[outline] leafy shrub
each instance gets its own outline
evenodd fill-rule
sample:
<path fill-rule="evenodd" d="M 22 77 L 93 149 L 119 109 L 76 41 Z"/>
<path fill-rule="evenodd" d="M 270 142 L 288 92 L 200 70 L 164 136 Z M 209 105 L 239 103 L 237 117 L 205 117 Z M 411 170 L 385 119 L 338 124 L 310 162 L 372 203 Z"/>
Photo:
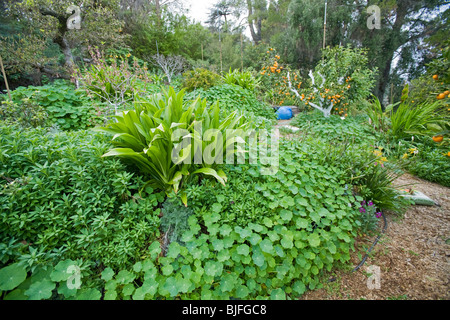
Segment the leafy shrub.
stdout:
<path fill-rule="evenodd" d="M 252 113 L 253 115 L 263 117 L 267 119 L 272 119 L 276 120 L 277 117 L 273 109 L 265 103 L 258 100 L 253 92 L 240 87 L 227 84 L 215 86 L 207 90 L 199 89 L 192 92 L 187 95 L 187 99 L 193 99 L 199 96 L 203 99 L 207 100 L 208 104 L 213 104 L 218 100 L 222 113 L 228 114 L 236 110 L 247 113 Z"/>
<path fill-rule="evenodd" d="M 443 130 L 439 124 L 443 126 L 446 120 L 441 113 L 442 106 L 439 102 L 429 103 L 427 102 L 414 105 L 405 102 L 400 104 L 396 110 L 391 114 L 391 129 L 390 134 L 397 139 L 409 138 L 414 135 L 429 135 Z"/>
<path fill-rule="evenodd" d="M 16 124 L 23 128 L 27 127 L 31 127 L 46 126 L 48 122 L 48 114 L 46 113 L 44 108 L 28 98 L 24 98 L 20 103 L 15 103 L 9 100 L 1 102 L 0 109 L 0 120 L 2 120 L 9 124 Z"/>
<path fill-rule="evenodd" d="M 201 88 L 206 90 L 218 84 L 220 80 L 220 76 L 216 73 L 203 68 L 197 68 L 197 69 L 186 72 L 183 75 L 184 81 L 183 85 L 187 92 L 190 92 L 196 89 Z"/>
<path fill-rule="evenodd" d="M 111 56 L 107 59 L 98 51 L 89 50 L 94 63 L 86 70 L 76 70 L 75 76 L 82 86 L 86 89 L 89 96 L 102 101 L 108 104 L 109 108 L 102 110 L 109 116 L 112 111 L 116 112 L 132 102 L 135 94 L 140 93 L 138 90 L 143 86 L 151 82 L 150 76 L 145 65 L 141 66 L 137 59 L 133 59 L 133 64 L 128 61 L 130 54 L 125 57 Z"/>
<path fill-rule="evenodd" d="M 223 76 L 223 82 L 227 84 L 233 85 L 237 85 L 245 89 L 252 91 L 256 89 L 259 85 L 259 79 L 256 79 L 250 71 L 240 72 L 240 71 L 236 69 L 232 71 L 230 67 L 229 72 Z"/>
<path fill-rule="evenodd" d="M 8 253 L 6 259 L 20 262 L 30 268 L 51 261 L 58 261 L 63 258 L 78 259 L 120 267 L 127 267 L 133 259 L 137 259 L 145 252 L 148 241 L 159 235 L 158 201 L 163 201 L 159 194 L 142 191 L 143 182 L 140 177 L 132 173 L 128 173 L 119 161 L 103 159 L 101 155 L 107 151 L 110 146 L 103 136 L 84 131 L 70 133 L 60 132 L 54 133 L 41 129 L 22 131 L 17 128 L 1 126 L 0 132 L 0 243 L 10 247 L 20 242 L 24 243 L 16 254 Z"/>
<path fill-rule="evenodd" d="M 428 181 L 438 183 L 444 186 L 450 187 L 450 178 L 444 173 L 450 171 L 450 164 L 448 152 L 448 148 L 444 145 L 437 144 L 429 137 L 416 136 L 414 140 L 397 142 L 396 145 L 391 147 L 391 157 L 394 158 L 399 159 L 403 168 L 412 174 Z"/>
<path fill-rule="evenodd" d="M 324 118 L 320 115 L 314 114 L 299 114 L 294 121 L 294 125 L 299 126 L 307 137 L 316 141 L 315 153 L 322 164 L 328 164 L 338 168 L 346 173 L 341 177 L 347 184 L 349 188 L 353 186 L 356 193 L 365 199 L 369 199 L 373 201 L 378 209 L 382 211 L 389 211 L 400 214 L 406 210 L 408 203 L 399 198 L 397 189 L 392 184 L 403 172 L 395 162 L 387 161 L 387 155 L 377 147 L 380 136 L 365 123 L 365 118 L 350 117 L 343 120 L 333 115 L 328 118 Z"/>
<path fill-rule="evenodd" d="M 28 99 L 44 108 L 49 117 L 49 124 L 56 124 L 61 128 L 67 130 L 85 129 L 98 123 L 99 119 L 95 112 L 96 102 L 91 100 L 81 91 L 77 90 L 69 83 L 62 81 L 55 81 L 54 83 L 38 87 L 34 86 L 20 87 L 11 92 L 12 100 L 19 105 L 23 103 L 23 99 Z"/>
<path fill-rule="evenodd" d="M 113 143 L 117 146 L 103 156 L 118 156 L 135 164 L 149 179 L 148 184 L 169 194 L 173 190 L 176 194 L 184 181 L 197 174 L 212 176 L 224 185 L 226 177 L 220 167 L 226 152 L 227 139 L 233 139 L 225 134 L 227 130 L 246 130 L 249 126 L 245 118 L 235 112 L 230 114 L 224 119 L 220 119 L 219 114 L 220 110 L 217 104 L 208 107 L 205 100 L 196 99 L 184 109 L 184 91 L 177 93 L 172 88 L 167 92 L 154 96 L 148 100 L 140 100 L 135 102 L 135 110 L 126 111 L 114 116 L 117 121 L 104 128 L 97 129 L 113 135 Z M 202 160 L 199 164 L 193 158 L 199 154 L 195 142 L 184 145 L 185 141 L 181 138 L 187 136 L 192 137 L 200 143 L 201 155 L 205 155 L 205 149 L 213 146 L 217 153 L 211 163 Z M 208 144 L 204 141 L 205 133 L 213 130 L 219 131 L 223 137 L 222 141 L 216 140 Z M 178 150 L 179 154 L 173 156 L 173 150 Z M 222 147 L 218 147 L 221 143 Z"/>
<path fill-rule="evenodd" d="M 379 220 L 381 217 L 382 212 L 377 212 L 377 209 L 375 205 L 372 201 L 363 201 L 359 210 L 360 212 L 360 217 L 361 225 L 360 229 L 363 234 L 372 234 L 378 230 L 379 226 Z"/>
<path fill-rule="evenodd" d="M 181 238 L 182 234 L 189 229 L 188 219 L 193 213 L 191 208 L 180 205 L 172 199 L 168 198 L 163 204 L 162 210 L 161 227 L 161 231 L 165 233 L 165 238 L 164 247 L 165 249 L 169 243 L 174 242 L 182 243 Z"/>
<path fill-rule="evenodd" d="M 356 144 L 366 143 L 370 143 L 374 144 L 376 139 L 375 133 L 366 124 L 366 117 L 351 117 L 343 119 L 336 115 L 332 115 L 328 118 L 324 118 L 319 112 L 314 112 L 310 113 L 300 113 L 292 120 L 292 125 L 298 127 L 303 131 L 307 133 L 312 134 L 321 139 L 327 139 L 330 141 L 340 141 L 349 140 Z"/>

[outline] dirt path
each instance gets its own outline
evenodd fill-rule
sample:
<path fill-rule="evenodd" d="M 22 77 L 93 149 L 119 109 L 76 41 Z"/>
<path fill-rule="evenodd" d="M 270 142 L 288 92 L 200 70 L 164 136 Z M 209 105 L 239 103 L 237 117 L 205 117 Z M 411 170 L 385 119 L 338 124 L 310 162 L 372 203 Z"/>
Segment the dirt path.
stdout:
<path fill-rule="evenodd" d="M 388 226 L 386 231 L 363 266 L 357 272 L 352 272 L 353 267 L 358 265 L 362 257 L 356 253 L 352 254 L 352 261 L 349 270 L 341 270 L 325 275 L 323 288 L 310 291 L 302 296 L 301 300 L 341 300 L 360 299 L 375 300 L 398 299 L 425 300 L 450 300 L 450 269 L 449 265 L 450 247 L 450 189 L 439 185 L 428 182 L 406 174 L 397 181 L 396 185 L 414 184 L 408 187 L 422 192 L 439 203 L 441 207 L 414 206 L 409 209 L 403 218 L 398 218 L 394 216 L 387 216 Z M 364 253 L 363 248 L 369 248 L 375 237 L 357 240 L 357 252 Z M 376 281 L 376 267 L 379 267 L 379 282 Z M 337 280 L 330 282 L 326 281 L 333 276 Z M 374 272 L 367 268 L 375 265 Z"/>

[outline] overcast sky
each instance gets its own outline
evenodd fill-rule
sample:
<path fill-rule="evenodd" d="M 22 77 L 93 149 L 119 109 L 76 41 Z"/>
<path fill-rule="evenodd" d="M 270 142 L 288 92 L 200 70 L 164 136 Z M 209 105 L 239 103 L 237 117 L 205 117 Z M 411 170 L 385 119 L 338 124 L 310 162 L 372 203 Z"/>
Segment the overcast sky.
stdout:
<path fill-rule="evenodd" d="M 209 10 L 216 1 L 217 0 L 184 0 L 183 3 L 185 3 L 188 8 L 190 9 L 189 12 L 188 16 L 194 19 L 198 22 L 202 22 L 203 25 L 206 20 L 207 20 L 209 12 Z"/>

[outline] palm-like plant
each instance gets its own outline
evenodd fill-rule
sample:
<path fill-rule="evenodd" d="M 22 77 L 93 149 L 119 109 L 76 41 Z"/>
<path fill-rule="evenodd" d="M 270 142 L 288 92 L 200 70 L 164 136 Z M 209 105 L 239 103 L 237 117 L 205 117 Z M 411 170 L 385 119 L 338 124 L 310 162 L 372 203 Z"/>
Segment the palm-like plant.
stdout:
<path fill-rule="evenodd" d="M 220 111 L 217 103 L 208 107 L 206 101 L 199 98 L 188 103 L 184 103 L 184 89 L 177 94 L 172 87 L 168 90 L 152 96 L 147 99 L 136 98 L 134 102 L 134 110 L 125 111 L 115 115 L 116 122 L 110 124 L 97 130 L 112 134 L 116 148 L 111 149 L 104 157 L 117 156 L 130 161 L 149 177 L 148 184 L 167 193 L 179 191 L 183 178 L 199 174 L 212 176 L 225 185 L 226 176 L 219 166 L 226 150 L 222 146 L 227 146 L 237 141 L 242 142 L 242 137 L 236 133 L 248 128 L 249 124 L 244 117 L 238 115 L 236 111 L 223 119 L 219 118 Z M 194 157 L 200 146 L 202 156 L 206 149 L 212 147 L 216 152 L 213 163 L 207 163 L 194 161 Z M 219 133 L 213 142 L 207 143 L 202 139 L 208 130 Z M 187 139 L 195 143 L 183 144 L 183 139 Z M 187 198 L 182 194 L 183 203 L 187 204 Z M 233 152 L 240 152 L 240 149 L 233 148 Z M 222 137 L 221 141 L 217 137 Z"/>

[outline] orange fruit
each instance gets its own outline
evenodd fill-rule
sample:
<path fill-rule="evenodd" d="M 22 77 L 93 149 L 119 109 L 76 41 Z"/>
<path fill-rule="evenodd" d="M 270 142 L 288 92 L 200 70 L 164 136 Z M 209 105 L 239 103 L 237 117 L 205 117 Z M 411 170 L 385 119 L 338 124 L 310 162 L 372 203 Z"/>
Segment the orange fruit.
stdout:
<path fill-rule="evenodd" d="M 438 95 L 437 98 L 439 100 L 440 100 L 444 99 L 446 95 L 443 93 L 442 93 Z"/>
<path fill-rule="evenodd" d="M 443 141 L 443 136 L 439 135 L 440 136 L 435 136 L 431 139 L 434 139 L 432 140 L 438 143 Z"/>
<path fill-rule="evenodd" d="M 434 76 L 433 74 L 433 79 L 436 80 L 440 79 L 439 78 L 439 77 L 436 73 Z"/>
<path fill-rule="evenodd" d="M 448 90 L 444 92 L 444 95 L 449 95 L 450 94 L 450 90 L 449 92 Z"/>

